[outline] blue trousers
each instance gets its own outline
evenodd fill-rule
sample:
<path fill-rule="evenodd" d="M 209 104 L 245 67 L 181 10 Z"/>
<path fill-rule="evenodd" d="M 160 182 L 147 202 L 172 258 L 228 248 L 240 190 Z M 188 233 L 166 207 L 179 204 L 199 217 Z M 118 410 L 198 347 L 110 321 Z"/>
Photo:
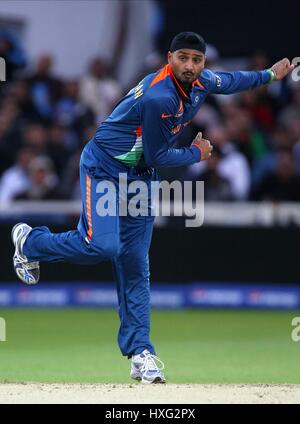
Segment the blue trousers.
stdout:
<path fill-rule="evenodd" d="M 24 244 L 23 251 L 29 261 L 51 262 L 62 261 L 78 264 L 95 264 L 105 260 L 110 260 L 113 265 L 117 288 L 120 324 L 118 335 L 118 342 L 122 355 L 130 357 L 147 349 L 155 355 L 155 350 L 150 340 L 150 298 L 149 265 L 148 253 L 151 241 L 154 218 L 151 214 L 147 216 L 119 216 L 119 196 L 118 177 L 120 172 L 125 173 L 129 182 L 138 179 L 145 181 L 148 186 L 157 178 L 156 171 L 146 175 L 138 174 L 135 168 L 129 169 L 112 159 L 91 140 L 85 147 L 81 155 L 80 168 L 80 176 L 83 204 L 83 209 L 77 229 L 62 233 L 53 233 L 45 226 L 33 228 Z M 114 183 L 116 190 L 116 216 L 100 216 L 97 207 L 97 202 L 104 194 L 99 192 L 99 183 L 105 180 Z M 149 211 L 151 207 L 151 199 L 149 199 Z"/>

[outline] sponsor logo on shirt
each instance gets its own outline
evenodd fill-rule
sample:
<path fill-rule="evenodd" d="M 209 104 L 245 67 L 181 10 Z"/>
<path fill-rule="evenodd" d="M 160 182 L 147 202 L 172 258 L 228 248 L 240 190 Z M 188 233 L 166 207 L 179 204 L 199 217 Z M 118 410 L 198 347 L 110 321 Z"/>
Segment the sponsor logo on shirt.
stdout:
<path fill-rule="evenodd" d="M 180 124 L 176 126 L 171 129 L 171 132 L 173 135 L 178 133 L 179 132 L 181 128 L 181 124 Z"/>
<path fill-rule="evenodd" d="M 170 118 L 174 116 L 176 118 L 178 118 L 182 116 L 184 111 L 183 110 L 183 103 L 181 99 L 180 98 L 180 103 L 179 108 L 175 115 L 164 113 L 161 114 L 161 118 L 163 119 Z"/>
<path fill-rule="evenodd" d="M 171 129 L 171 133 L 173 134 L 177 134 L 181 129 L 182 128 L 184 128 L 191 123 L 191 120 L 189 120 L 183 123 L 184 124 L 179 124 Z"/>

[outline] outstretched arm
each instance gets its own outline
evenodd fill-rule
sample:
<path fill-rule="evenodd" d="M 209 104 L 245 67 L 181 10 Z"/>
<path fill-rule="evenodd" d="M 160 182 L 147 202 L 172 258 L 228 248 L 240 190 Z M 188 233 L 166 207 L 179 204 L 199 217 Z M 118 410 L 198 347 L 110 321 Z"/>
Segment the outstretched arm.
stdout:
<path fill-rule="evenodd" d="M 200 79 L 207 88 L 210 93 L 225 94 L 229 94 L 254 88 L 273 81 L 274 80 L 281 80 L 294 69 L 294 65 L 291 65 L 289 59 L 284 58 L 273 65 L 270 69 L 261 71 L 246 71 L 224 72 L 213 72 L 209 70 L 205 70 L 201 75 Z"/>

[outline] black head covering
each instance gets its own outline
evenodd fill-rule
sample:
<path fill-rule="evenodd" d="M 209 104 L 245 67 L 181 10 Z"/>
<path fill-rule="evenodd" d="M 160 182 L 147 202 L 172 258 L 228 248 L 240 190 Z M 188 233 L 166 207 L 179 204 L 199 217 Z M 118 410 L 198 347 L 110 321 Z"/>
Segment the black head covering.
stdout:
<path fill-rule="evenodd" d="M 170 51 L 173 52 L 177 50 L 187 48 L 185 49 L 190 49 L 197 50 L 205 54 L 206 48 L 206 44 L 203 38 L 199 34 L 192 32 L 182 32 L 178 34 L 173 38 L 173 39 L 170 46 Z"/>

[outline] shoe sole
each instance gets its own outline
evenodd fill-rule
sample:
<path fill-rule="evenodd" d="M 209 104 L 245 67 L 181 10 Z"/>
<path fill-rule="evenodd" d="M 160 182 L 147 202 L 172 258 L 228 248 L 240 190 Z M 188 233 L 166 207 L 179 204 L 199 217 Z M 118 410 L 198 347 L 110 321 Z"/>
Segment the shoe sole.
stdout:
<path fill-rule="evenodd" d="M 17 248 L 17 244 L 14 239 L 13 235 L 17 227 L 21 225 L 29 225 L 20 221 L 19 223 L 15 224 L 11 231 L 11 238 L 12 242 L 15 247 L 15 251 L 13 257 L 13 267 L 15 272 L 17 276 L 20 280 L 23 283 L 27 285 L 34 285 L 38 283 L 40 277 L 38 277 L 37 281 L 31 282 L 31 283 L 26 280 L 22 275 L 19 275 L 16 269 L 14 262 L 14 258 L 16 254 Z M 38 268 L 39 270 L 39 265 Z"/>
<path fill-rule="evenodd" d="M 143 379 L 140 377 L 132 377 L 131 375 L 131 378 L 137 381 L 141 381 Z"/>
<path fill-rule="evenodd" d="M 131 377 L 131 378 L 139 382 L 141 382 L 145 384 L 165 384 L 166 382 L 166 381 L 161 379 L 160 377 L 156 377 L 153 381 L 143 380 L 141 377 L 137 376 L 136 377 L 132 376 Z"/>
<path fill-rule="evenodd" d="M 141 379 L 142 383 L 145 384 L 165 384 L 166 382 L 166 381 L 161 379 L 160 377 L 156 377 L 153 381 L 150 381 Z"/>

